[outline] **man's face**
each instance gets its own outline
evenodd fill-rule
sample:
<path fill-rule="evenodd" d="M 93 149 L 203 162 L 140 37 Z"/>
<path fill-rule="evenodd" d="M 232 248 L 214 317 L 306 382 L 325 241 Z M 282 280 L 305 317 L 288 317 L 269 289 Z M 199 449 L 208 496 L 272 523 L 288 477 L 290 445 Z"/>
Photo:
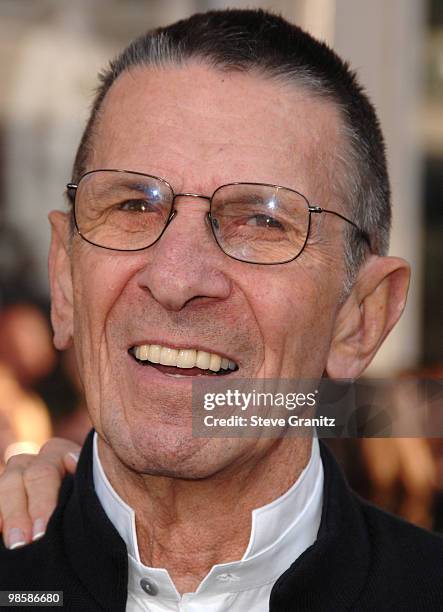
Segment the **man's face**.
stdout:
<path fill-rule="evenodd" d="M 233 360 L 239 368 L 228 377 L 255 378 L 320 377 L 325 367 L 344 278 L 340 220 L 314 218 L 310 240 L 302 254 L 293 262 L 275 266 L 252 265 L 233 260 L 219 250 L 206 220 L 208 201 L 182 196 L 175 201 L 177 214 L 158 243 L 142 252 L 123 253 L 96 248 L 75 235 L 70 255 L 73 293 L 73 338 L 93 425 L 125 464 L 141 472 L 198 477 L 215 472 L 267 447 L 255 440 L 198 439 L 191 436 L 191 377 L 179 378 L 154 367 L 139 364 L 127 349 L 147 344 L 204 350 Z M 340 210 L 328 191 L 334 169 L 332 152 L 338 143 L 338 120 L 333 106 L 315 100 L 301 90 L 252 75 L 219 72 L 200 64 L 160 69 L 140 68 L 120 76 L 105 98 L 87 170 L 110 168 L 137 171 L 165 178 L 176 191 L 211 195 L 219 185 L 239 181 L 279 184 L 299 190 L 312 202 Z"/>

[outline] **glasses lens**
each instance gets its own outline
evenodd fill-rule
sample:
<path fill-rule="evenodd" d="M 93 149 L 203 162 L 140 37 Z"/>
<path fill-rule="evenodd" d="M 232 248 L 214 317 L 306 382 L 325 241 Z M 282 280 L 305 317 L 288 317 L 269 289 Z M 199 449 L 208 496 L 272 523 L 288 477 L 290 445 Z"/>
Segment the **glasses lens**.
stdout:
<path fill-rule="evenodd" d="M 78 186 L 75 202 L 75 213 L 78 230 L 84 238 L 96 245 L 118 250 L 135 250 L 148 247 L 159 238 L 168 220 L 173 199 L 172 191 L 168 184 L 160 179 L 128 172 L 98 171 L 83 176 Z"/>
<path fill-rule="evenodd" d="M 266 264 L 287 262 L 295 258 L 303 249 L 307 238 L 309 223 L 308 203 L 304 197 L 296 192 L 283 187 L 247 184 L 240 185 L 227 185 L 217 190 L 212 198 L 211 213 L 214 234 L 219 245 L 226 254 L 242 261 Z"/>

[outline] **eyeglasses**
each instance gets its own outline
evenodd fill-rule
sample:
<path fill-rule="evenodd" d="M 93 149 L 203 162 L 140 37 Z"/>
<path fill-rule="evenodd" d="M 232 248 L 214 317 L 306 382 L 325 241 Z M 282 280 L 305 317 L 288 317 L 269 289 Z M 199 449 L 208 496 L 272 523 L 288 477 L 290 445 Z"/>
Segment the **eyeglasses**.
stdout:
<path fill-rule="evenodd" d="M 177 213 L 174 207 L 175 199 L 180 196 L 202 198 L 209 202 L 208 220 L 215 240 L 223 252 L 230 257 L 243 262 L 266 265 L 281 264 L 292 261 L 300 255 L 307 243 L 310 231 L 312 214 L 327 213 L 342 219 L 354 227 L 370 247 L 370 237 L 352 221 L 339 213 L 310 203 L 304 195 L 290 188 L 265 183 L 233 183 L 220 186 L 210 196 L 191 193 L 176 193 L 167 181 L 158 177 L 132 171 L 109 169 L 100 169 L 85 173 L 76 184 L 70 182 L 66 187 L 68 196 L 73 203 L 74 221 L 77 233 L 87 242 L 101 248 L 119 251 L 138 251 L 148 248 L 158 241 Z"/>

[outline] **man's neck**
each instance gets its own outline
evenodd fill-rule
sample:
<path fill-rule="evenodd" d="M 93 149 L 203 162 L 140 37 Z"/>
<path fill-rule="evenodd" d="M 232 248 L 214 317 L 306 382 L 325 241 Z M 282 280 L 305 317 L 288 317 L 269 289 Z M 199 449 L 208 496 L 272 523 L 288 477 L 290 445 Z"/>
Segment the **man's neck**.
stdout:
<path fill-rule="evenodd" d="M 135 512 L 137 536 L 140 558 L 145 565 L 152 567 L 166 567 L 180 593 L 194 591 L 213 565 L 241 559 L 247 547 L 251 531 L 251 514 L 254 509 L 266 505 L 286 492 L 295 482 L 309 461 L 312 442 L 311 438 L 285 439 L 277 440 L 264 456 L 256 457 L 238 466 L 232 466 L 208 478 L 196 480 L 189 480 L 136 473 L 125 466 L 106 443 L 98 437 L 98 448 L 100 460 L 111 485 L 120 496 Z"/>

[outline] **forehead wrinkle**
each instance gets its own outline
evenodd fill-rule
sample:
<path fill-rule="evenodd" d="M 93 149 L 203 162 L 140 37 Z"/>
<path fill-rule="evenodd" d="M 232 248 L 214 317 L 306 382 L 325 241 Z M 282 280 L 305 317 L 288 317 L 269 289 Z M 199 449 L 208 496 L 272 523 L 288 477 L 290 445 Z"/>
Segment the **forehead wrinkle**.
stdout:
<path fill-rule="evenodd" d="M 317 172 L 320 160 L 326 166 L 326 162 L 330 156 L 326 140 L 334 142 L 334 138 L 323 139 L 313 136 L 310 146 L 306 146 L 306 140 L 301 138 L 293 144 L 283 143 L 279 139 L 263 142 L 236 142 L 222 138 L 197 137 L 190 131 L 190 147 L 183 147 L 183 139 L 179 135 L 170 142 L 166 150 L 164 143 L 157 151 L 148 140 L 141 148 L 143 163 L 131 164 L 112 164 L 118 167 L 125 165 L 125 169 L 143 172 L 164 178 L 173 185 L 174 189 L 184 189 L 185 182 L 191 184 L 192 190 L 201 189 L 201 183 L 206 188 L 207 183 L 214 187 L 231 182 L 241 181 L 278 183 L 296 189 L 305 186 L 301 179 L 306 173 L 306 168 Z M 209 181 L 202 180 L 201 176 L 211 170 L 207 165 L 219 167 L 217 157 L 231 153 L 239 158 L 236 168 L 235 174 L 224 174 L 217 169 L 217 178 Z M 251 153 L 255 153 L 258 158 L 268 160 L 265 173 L 251 175 L 251 170 L 246 170 Z M 120 154 L 125 155 L 133 150 L 120 133 L 115 133 L 109 147 L 116 143 Z M 273 153 L 284 153 L 285 162 L 273 165 Z M 289 172 L 295 178 L 290 181 L 278 177 Z M 244 156 L 239 155 L 244 149 L 248 154 Z M 288 147 L 291 153 L 287 155 Z"/>
<path fill-rule="evenodd" d="M 257 170 L 251 175 L 251 170 L 247 169 L 248 163 L 247 155 L 244 162 L 239 161 L 235 174 L 224 172 L 218 168 L 214 174 L 213 167 L 218 166 L 216 162 L 217 154 L 226 154 L 231 148 L 234 155 L 244 150 L 253 151 L 263 158 L 268 158 L 270 154 L 269 148 L 264 145 L 233 144 L 220 141 L 215 143 L 208 141 L 199 152 L 198 156 L 190 154 L 191 148 L 183 150 L 177 145 L 157 154 L 147 142 L 143 164 L 131 164 L 131 168 L 117 164 L 116 169 L 122 169 L 154 175 L 164 179 L 170 183 L 175 191 L 206 191 L 231 182 L 260 182 L 278 184 L 298 190 L 306 187 L 304 177 L 305 173 L 304 166 L 309 158 L 299 145 L 293 145 L 293 153 L 286 166 L 276 166 L 268 165 L 266 172 Z M 294 178 L 290 181 L 283 178 L 283 174 L 287 174 L 288 168 Z M 277 147 L 271 147 L 273 151 L 288 150 L 285 146 Z M 152 155 L 153 163 L 148 161 Z"/>

